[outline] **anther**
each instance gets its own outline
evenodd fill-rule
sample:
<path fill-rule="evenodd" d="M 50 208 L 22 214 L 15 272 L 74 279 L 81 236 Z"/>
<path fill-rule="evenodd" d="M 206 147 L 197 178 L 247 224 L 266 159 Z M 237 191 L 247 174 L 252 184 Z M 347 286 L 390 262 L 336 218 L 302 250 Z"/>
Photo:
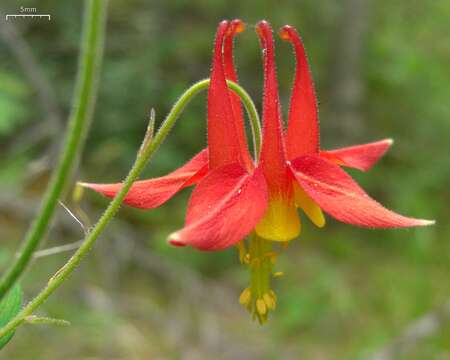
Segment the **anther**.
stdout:
<path fill-rule="evenodd" d="M 270 293 L 266 293 L 263 295 L 263 299 L 268 309 L 273 310 L 274 310 L 276 305 L 274 299 L 268 294 Z"/>
<path fill-rule="evenodd" d="M 258 298 L 256 301 L 256 306 L 257 312 L 261 315 L 265 315 L 267 312 L 267 308 L 266 304 L 262 298 Z"/>
<path fill-rule="evenodd" d="M 247 288 L 243 290 L 239 298 L 239 303 L 245 306 L 246 306 L 250 303 L 251 299 L 251 292 L 250 288 Z"/>

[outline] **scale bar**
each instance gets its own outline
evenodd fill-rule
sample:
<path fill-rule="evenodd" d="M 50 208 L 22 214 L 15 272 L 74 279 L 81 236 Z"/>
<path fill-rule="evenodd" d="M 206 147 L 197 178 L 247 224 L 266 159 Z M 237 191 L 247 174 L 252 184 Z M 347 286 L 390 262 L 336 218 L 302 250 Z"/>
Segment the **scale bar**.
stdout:
<path fill-rule="evenodd" d="M 6 20 L 7 22 L 9 18 L 26 17 L 30 17 L 35 18 L 33 17 L 44 18 L 48 18 L 49 22 L 51 19 L 51 15 L 49 14 L 7 14 L 6 16 Z"/>

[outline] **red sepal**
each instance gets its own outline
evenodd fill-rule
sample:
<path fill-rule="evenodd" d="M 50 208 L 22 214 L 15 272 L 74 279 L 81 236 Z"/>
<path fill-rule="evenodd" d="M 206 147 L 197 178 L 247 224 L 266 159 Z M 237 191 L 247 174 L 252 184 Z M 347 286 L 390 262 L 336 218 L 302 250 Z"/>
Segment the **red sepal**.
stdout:
<path fill-rule="evenodd" d="M 291 167 L 293 173 L 299 184 L 310 197 L 326 212 L 338 220 L 350 224 L 364 227 L 381 228 L 408 227 L 430 225 L 434 223 L 433 221 L 405 217 L 385 208 L 366 194 L 362 188 L 344 171 L 337 165 L 326 160 L 317 155 L 306 155 L 292 160 Z"/>
<path fill-rule="evenodd" d="M 234 41 L 234 37 L 245 29 L 244 23 L 240 20 L 236 19 L 231 21 L 228 33 L 225 39 L 223 52 L 224 70 L 226 79 L 238 83 L 238 78 L 236 69 L 234 63 L 233 51 Z M 235 121 L 237 134 L 241 149 L 243 149 L 242 154 L 245 165 L 248 170 L 252 170 L 254 167 L 253 161 L 248 150 L 247 138 L 246 138 L 244 121 L 243 110 L 240 97 L 231 90 L 227 90 L 229 91 L 233 114 Z"/>
<path fill-rule="evenodd" d="M 287 136 L 287 148 L 288 158 L 292 159 L 305 154 L 318 153 L 319 149 L 319 134 L 318 111 L 317 101 L 313 81 L 304 47 L 301 39 L 294 27 L 287 25 L 280 30 L 279 35 L 282 39 L 291 42 L 295 50 L 296 62 L 296 69 L 294 82 L 290 102 Z"/>
<path fill-rule="evenodd" d="M 169 243 L 179 246 L 190 245 L 201 250 L 218 250 L 226 248 L 238 242 L 251 232 L 262 217 L 267 207 L 268 200 L 266 184 L 261 170 L 257 169 L 251 175 L 239 165 L 233 164 L 221 167 L 211 171 L 198 185 L 193 192 L 188 205 L 185 227 L 169 236 Z"/>
<path fill-rule="evenodd" d="M 286 154 L 284 140 L 284 135 L 278 90 L 278 84 L 276 72 L 274 46 L 272 31 L 270 24 L 265 21 L 261 21 L 257 26 L 256 30 L 260 38 L 260 43 L 263 50 L 264 76 L 263 113 L 263 135 L 261 152 L 260 157 L 260 165 L 262 168 L 271 194 L 276 195 L 289 191 L 290 187 L 290 180 L 288 177 L 288 169 L 286 163 Z"/>
<path fill-rule="evenodd" d="M 223 59 L 223 47 L 225 38 L 228 34 L 230 25 L 228 21 L 222 21 L 219 25 L 217 30 L 214 50 L 210 85 L 208 91 L 208 137 L 209 159 L 210 168 L 213 169 L 223 165 L 239 162 L 242 166 L 246 166 L 244 159 L 243 152 L 249 150 L 241 148 L 237 129 L 237 125 L 235 121 L 230 94 L 226 82 Z"/>
<path fill-rule="evenodd" d="M 385 154 L 394 141 L 391 139 L 385 139 L 379 141 L 332 150 L 324 151 L 319 152 L 321 156 L 338 164 L 339 165 L 355 168 L 364 171 L 368 170 Z"/>
<path fill-rule="evenodd" d="M 132 186 L 129 192 L 125 198 L 124 203 L 133 207 L 147 209 L 158 207 L 167 201 L 183 188 L 195 184 L 205 176 L 208 171 L 208 152 L 205 148 L 184 165 L 166 176 L 145 180 L 135 182 Z M 79 183 L 83 186 L 98 192 L 110 198 L 114 197 L 117 192 L 121 189 L 123 183 L 107 184 Z"/>

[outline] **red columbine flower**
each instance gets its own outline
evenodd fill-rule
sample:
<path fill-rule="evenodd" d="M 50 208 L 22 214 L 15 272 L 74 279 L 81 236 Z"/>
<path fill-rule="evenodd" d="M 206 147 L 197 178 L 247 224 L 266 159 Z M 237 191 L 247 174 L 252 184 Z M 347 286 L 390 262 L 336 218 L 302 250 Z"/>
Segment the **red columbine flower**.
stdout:
<path fill-rule="evenodd" d="M 276 298 L 269 286 L 276 255 L 272 247 L 273 241 L 286 243 L 300 234 L 300 219 L 296 208 L 301 208 L 310 220 L 321 228 L 325 222 L 321 209 L 340 221 L 359 226 L 376 228 L 405 227 L 429 225 L 432 221 L 409 218 L 390 211 L 368 196 L 340 166 L 348 166 L 367 171 L 385 152 L 393 141 L 387 140 L 330 151 L 320 151 L 317 105 L 313 84 L 302 42 L 294 28 L 286 26 L 281 29 L 279 37 L 293 43 L 297 64 L 290 106 L 287 132 L 283 129 L 277 83 L 272 32 L 270 25 L 265 21 L 258 23 L 257 30 L 264 56 L 263 140 L 258 162 L 254 161 L 249 154 L 244 128 L 240 99 L 227 88 L 226 79 L 238 81 L 233 62 L 233 37 L 244 28 L 241 21 L 222 21 L 217 29 L 208 99 L 208 147 L 179 169 L 163 177 L 135 182 L 125 200 L 126 205 L 142 208 L 154 208 L 160 206 L 183 188 L 196 184 L 188 204 L 185 226 L 168 237 L 173 245 L 190 245 L 202 250 L 220 250 L 238 244 L 241 262 L 248 264 L 251 270 L 251 285 L 241 293 L 240 300 L 260 322 L 266 322 L 269 310 L 275 309 Z M 118 184 L 83 184 L 111 198 L 122 186 Z M 248 247 L 242 241 L 250 233 Z"/>
<path fill-rule="evenodd" d="M 202 151 L 182 167 L 168 175 L 158 178 L 135 182 L 124 201 L 128 205 L 141 208 L 154 208 L 160 206 L 183 188 L 198 183 L 191 196 L 186 215 L 186 226 L 181 230 L 171 235 L 169 241 L 175 245 L 191 245 L 202 250 L 217 250 L 226 248 L 238 242 L 248 235 L 265 212 L 267 201 L 266 185 L 261 169 L 255 170 L 254 162 L 249 153 L 244 128 L 240 100 L 227 88 L 226 79 L 237 81 L 237 77 L 233 62 L 233 37 L 243 29 L 243 23 L 238 20 L 230 22 L 224 21 L 219 24 L 217 31 L 214 50 L 210 85 L 208 93 L 208 148 Z M 121 187 L 121 183 L 111 184 L 97 184 L 81 183 L 83 185 L 112 198 Z M 243 222 L 244 217 L 249 221 Z"/>

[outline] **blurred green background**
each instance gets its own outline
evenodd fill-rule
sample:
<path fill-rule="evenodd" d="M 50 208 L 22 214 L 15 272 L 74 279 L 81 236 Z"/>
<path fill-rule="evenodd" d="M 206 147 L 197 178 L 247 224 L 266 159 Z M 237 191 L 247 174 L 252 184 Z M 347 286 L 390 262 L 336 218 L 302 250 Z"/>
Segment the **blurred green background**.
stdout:
<path fill-rule="evenodd" d="M 209 76 L 210 60 L 216 24 L 222 19 L 239 17 L 247 23 L 247 31 L 238 36 L 236 58 L 241 84 L 249 91 L 260 108 L 262 79 L 260 51 L 253 27 L 261 18 L 270 21 L 275 29 L 285 24 L 295 25 L 304 38 L 320 100 L 322 140 L 324 149 L 394 137 L 394 147 L 370 173 L 350 172 L 368 192 L 385 205 L 407 215 L 438 220 L 435 227 L 408 230 L 363 230 L 328 219 L 325 229 L 318 229 L 305 219 L 301 238 L 293 241 L 276 266 L 286 275 L 274 283 L 280 303 L 268 325 L 260 328 L 237 303 L 240 291 L 247 285 L 248 273 L 239 263 L 235 248 L 219 253 L 201 253 L 191 249 L 170 247 L 165 236 L 182 225 L 188 189 L 159 209 L 147 212 L 124 207 L 89 257 L 63 287 L 41 308 L 40 314 L 70 320 L 72 327 L 23 326 L 0 355 L 1 359 L 301 359 L 450 359 L 450 192 L 450 2 L 446 0 L 422 1 L 353 0 L 253 1 L 110 1 L 104 63 L 94 120 L 76 179 L 108 183 L 122 179 L 131 165 L 145 129 L 149 110 L 153 106 L 160 122 L 182 91 L 195 81 Z M 52 20 L 18 19 L 5 24 L 4 14 L 18 11 L 16 0 L 2 0 L 0 42 L 0 268 L 4 268 L 15 252 L 36 209 L 57 156 L 68 113 L 75 78 L 81 26 L 82 1 L 23 1 L 18 5 L 36 7 L 39 12 L 52 14 Z M 195 99 L 145 172 L 145 177 L 163 174 L 175 168 L 205 146 L 206 95 Z M 22 282 L 27 300 L 32 298 L 71 252 L 38 258 Z M 82 231 L 61 206 L 45 247 L 72 243 L 82 238 Z M 295 63 L 289 45 L 277 40 L 277 60 L 281 96 L 286 114 Z M 91 222 L 95 222 L 108 201 L 88 192 L 79 204 Z M 69 192 L 63 202 L 77 211 Z"/>

